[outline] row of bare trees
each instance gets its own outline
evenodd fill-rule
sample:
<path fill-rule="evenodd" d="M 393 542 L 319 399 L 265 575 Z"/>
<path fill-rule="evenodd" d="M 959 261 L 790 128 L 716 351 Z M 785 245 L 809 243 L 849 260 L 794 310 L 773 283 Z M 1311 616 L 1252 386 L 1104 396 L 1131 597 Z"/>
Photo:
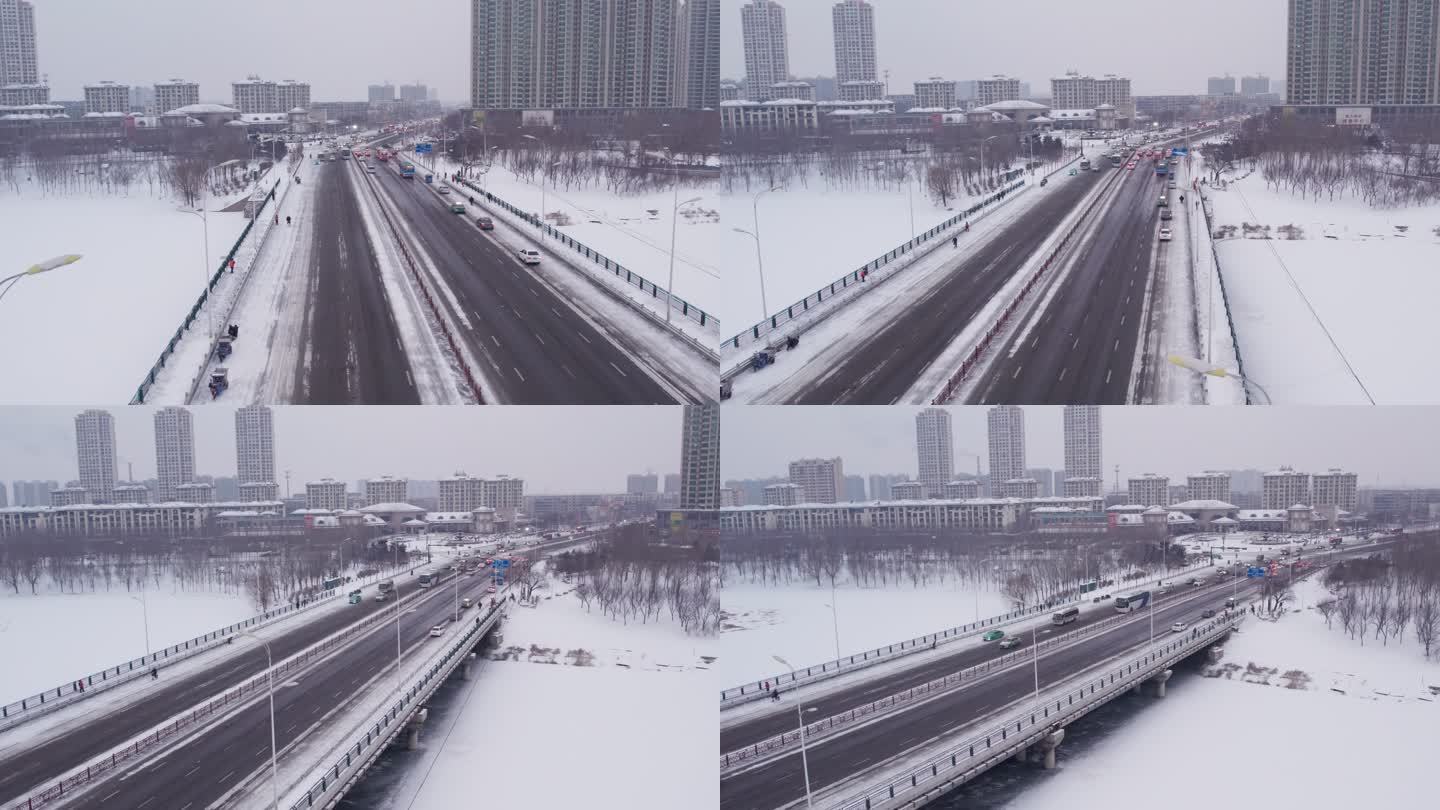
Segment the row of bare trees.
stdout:
<path fill-rule="evenodd" d="M 1087 539 L 1031 538 L 835 530 L 820 534 L 764 534 L 724 536 L 719 574 L 722 585 L 731 581 L 774 587 L 811 581 L 818 587 L 833 587 L 845 581 L 862 588 L 959 586 L 980 589 L 998 588 L 1013 601 L 1031 604 L 1054 602 L 1074 595 L 1080 582 L 1135 580 L 1163 571 L 1167 565 L 1178 568 L 1186 564 L 1183 546 L 1119 538 Z"/>
<path fill-rule="evenodd" d="M 1332 593 L 1316 606 L 1330 628 L 1338 621 L 1341 630 L 1363 645 L 1368 638 L 1386 645 L 1392 642 L 1403 643 L 1408 630 L 1427 658 L 1440 654 L 1440 549 L 1433 544 L 1405 541 L 1387 559 L 1379 555 L 1340 563 L 1326 572 L 1325 583 Z"/>
<path fill-rule="evenodd" d="M 665 545 L 649 542 L 644 526 L 630 525 L 616 530 L 609 539 L 553 557 L 549 565 L 555 572 L 575 583 L 575 595 L 586 609 L 598 608 L 602 614 L 616 621 L 649 623 L 667 616 L 687 633 L 694 635 L 712 635 L 719 631 L 720 613 L 718 566 L 706 544 Z"/>

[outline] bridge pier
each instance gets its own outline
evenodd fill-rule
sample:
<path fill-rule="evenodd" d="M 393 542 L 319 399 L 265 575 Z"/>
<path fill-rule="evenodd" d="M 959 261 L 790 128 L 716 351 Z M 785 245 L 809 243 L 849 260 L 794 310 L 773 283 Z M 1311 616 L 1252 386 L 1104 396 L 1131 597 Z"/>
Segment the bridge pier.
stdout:
<path fill-rule="evenodd" d="M 1158 674 L 1151 680 L 1155 683 L 1157 699 L 1166 697 L 1166 683 L 1173 673 L 1173 670 L 1168 669 Z"/>
<path fill-rule="evenodd" d="M 477 657 L 475 653 L 471 651 L 460 666 L 460 671 L 461 679 L 467 681 L 472 680 L 472 667 Z"/>
<path fill-rule="evenodd" d="M 1066 731 L 1062 728 L 1054 731 L 1041 740 L 1037 745 L 1043 752 L 1043 768 L 1049 770 L 1056 768 L 1056 749 L 1063 740 Z"/>
<path fill-rule="evenodd" d="M 416 750 L 419 745 L 420 730 L 428 716 L 428 708 L 421 708 L 410 720 L 404 732 L 405 738 L 404 750 Z"/>

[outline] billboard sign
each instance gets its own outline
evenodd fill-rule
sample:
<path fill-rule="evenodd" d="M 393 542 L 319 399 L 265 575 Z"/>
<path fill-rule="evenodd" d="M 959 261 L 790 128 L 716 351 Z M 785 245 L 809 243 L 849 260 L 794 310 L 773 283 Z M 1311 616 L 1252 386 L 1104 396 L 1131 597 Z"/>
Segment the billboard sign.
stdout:
<path fill-rule="evenodd" d="M 1339 126 L 1369 126 L 1372 122 L 1372 107 L 1337 107 L 1335 114 L 1335 124 Z"/>

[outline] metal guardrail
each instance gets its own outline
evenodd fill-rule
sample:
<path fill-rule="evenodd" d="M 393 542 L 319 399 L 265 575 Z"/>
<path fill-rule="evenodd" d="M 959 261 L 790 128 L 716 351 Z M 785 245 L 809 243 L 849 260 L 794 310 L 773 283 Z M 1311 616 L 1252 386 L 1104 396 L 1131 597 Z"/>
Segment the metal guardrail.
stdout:
<path fill-rule="evenodd" d="M 37 716 L 144 675 L 150 667 L 160 664 L 172 664 L 215 646 L 219 640 L 245 630 L 267 624 L 279 618 L 308 609 L 338 596 L 344 588 L 352 588 L 391 576 L 412 566 L 401 567 L 343 584 L 302 603 L 286 605 L 191 639 L 82 677 L 63 685 L 48 689 L 38 694 L 0 707 L 0 732 L 15 727 Z"/>
<path fill-rule="evenodd" d="M 1049 733 L 1056 727 L 1071 722 L 1149 678 L 1233 629 L 1242 619 L 1238 611 L 1227 616 L 1211 620 L 1193 636 L 1184 636 L 1150 650 L 1106 675 L 1044 702 L 1019 716 L 987 730 L 932 758 L 901 777 L 864 793 L 837 806 L 837 810 L 876 810 L 905 800 L 905 794 L 926 792 L 936 787 L 947 789 L 972 778 Z"/>
<path fill-rule="evenodd" d="M 230 249 L 185 318 L 136 390 L 130 404 L 145 404 L 145 398 L 185 333 L 193 323 L 225 273 L 229 264 L 264 213 L 266 206 L 275 199 L 276 193 L 281 181 L 278 180 L 256 210 L 255 215 L 246 225 L 242 232 Z"/>
<path fill-rule="evenodd" d="M 993 193 L 978 203 L 924 232 L 883 255 L 853 270 L 826 286 L 781 310 L 726 340 L 724 344 L 727 348 L 739 349 L 743 340 L 749 343 L 759 342 L 765 336 L 777 331 L 781 325 L 797 318 L 824 302 L 843 295 L 857 285 L 862 284 L 861 277 L 902 257 L 948 230 L 961 224 L 1025 186 L 1024 179 L 1013 182 L 1025 170 L 1016 168 L 1002 176 L 1001 182 L 1010 184 Z"/>
<path fill-rule="evenodd" d="M 544 222 L 532 214 L 481 188 L 467 178 L 456 181 L 483 197 L 485 201 L 502 209 L 535 227 L 623 281 L 656 299 L 663 305 L 668 297 L 671 307 L 699 325 L 714 328 L 718 334 L 718 322 L 715 317 L 700 308 L 660 287 L 653 282 Z"/>
<path fill-rule="evenodd" d="M 374 613 L 297 653 L 211 699 L 172 719 L 125 745 L 71 770 L 29 796 L 9 805 L 7 810 L 37 810 L 69 797 L 76 792 L 149 755 L 160 747 L 215 721 L 258 692 L 265 692 L 272 676 L 277 679 L 303 669 L 319 658 L 369 632 L 376 626 L 392 620 L 391 611 L 386 609 Z M 414 600 L 434 591 L 417 591 L 402 598 L 399 602 Z M 339 587 L 331 595 L 339 595 Z"/>
<path fill-rule="evenodd" d="M 1238 333 L 1235 326 L 1224 280 L 1224 275 L 1218 255 L 1218 250 L 1214 237 L 1214 226 L 1208 197 L 1202 193 L 1200 203 L 1205 220 L 1206 230 L 1206 240 L 1209 244 L 1216 275 L 1221 293 L 1222 304 L 1225 309 L 1226 319 L 1236 360 L 1237 370 L 1245 396 L 1245 405 L 1254 404 L 1252 398 L 1248 382 L 1245 377 L 1243 359 L 1238 341 Z"/>
<path fill-rule="evenodd" d="M 921 651 L 940 641 L 953 641 L 979 630 L 1017 619 L 1045 613 L 1070 604 L 1083 603 L 1090 591 L 1071 598 L 979 620 L 873 649 L 722 690 L 720 694 L 721 710 L 766 697 L 770 688 L 794 687 L 829 679 L 845 672 L 851 672 Z M 1165 575 L 1169 577 L 1181 576 L 1192 571 L 1214 566 L 1207 560 Z M 1126 582 L 1113 582 L 1109 587 L 1124 586 Z M 1129 581 L 1136 584 L 1146 578 L 1140 577 Z"/>
<path fill-rule="evenodd" d="M 806 741 L 810 742 L 862 720 L 871 718 L 990 674 L 1030 660 L 1039 653 L 1066 645 L 1078 639 L 1110 630 L 1138 618 L 1132 614 L 1119 614 L 1103 620 L 947 675 L 813 723 L 806 724 L 804 734 Z M 797 728 L 720 756 L 720 766 L 722 770 L 739 766 L 759 757 L 772 755 L 798 746 L 802 730 Z"/>
<path fill-rule="evenodd" d="M 291 805 L 292 810 L 309 810 L 316 807 L 328 808 L 333 806 L 353 782 L 360 777 L 405 725 L 405 721 L 457 666 L 478 640 L 494 626 L 503 613 L 503 607 L 497 604 L 483 616 L 477 618 L 473 626 L 436 662 L 421 675 L 399 699 L 357 735 L 340 756 L 317 777 L 303 797 Z"/>

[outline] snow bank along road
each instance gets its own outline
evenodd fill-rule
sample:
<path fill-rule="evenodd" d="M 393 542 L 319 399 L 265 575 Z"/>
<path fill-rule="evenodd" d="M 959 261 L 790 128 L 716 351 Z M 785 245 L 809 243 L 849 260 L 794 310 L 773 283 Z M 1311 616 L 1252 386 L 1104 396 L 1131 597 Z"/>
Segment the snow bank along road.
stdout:
<path fill-rule="evenodd" d="M 1058 222 L 1091 190 L 1101 174 L 1089 173 L 1069 180 L 975 252 L 960 251 L 948 279 L 908 307 L 904 316 L 865 336 L 837 369 L 826 369 L 822 380 L 791 401 L 795 404 L 887 404 L 897 401 L 1017 272 L 1026 265 Z M 952 250 L 947 245 L 937 250 Z"/>
<path fill-rule="evenodd" d="M 471 353 L 481 360 L 476 369 L 501 402 L 520 404 L 640 404 L 673 403 L 681 399 L 674 386 L 658 378 L 655 371 L 637 363 L 629 351 L 616 341 L 622 336 L 606 333 L 576 313 L 556 291 L 528 270 L 510 251 L 481 231 L 471 217 L 449 213 L 447 201 L 422 181 L 403 179 L 394 168 L 382 163 L 374 176 L 382 193 L 392 201 L 404 222 L 407 234 L 428 258 L 442 292 L 435 297 L 454 320 Z"/>
<path fill-rule="evenodd" d="M 1028 661 L 956 689 L 807 746 L 812 790 L 834 785 L 976 722 L 1034 692 L 1034 675 Z M 871 682 L 860 683 L 803 704 L 808 722 L 814 722 L 1005 654 L 994 644 L 957 651 L 954 655 Z M 732 810 L 781 807 L 804 798 L 803 767 L 799 751 L 721 777 L 721 808 Z M 1140 610 L 1131 621 L 1040 656 L 1039 679 L 1042 690 L 1149 642 L 1151 616 Z M 1173 621 L 1195 622 L 1205 608 L 1220 610 L 1232 593 L 1231 580 L 1198 588 L 1174 585 L 1164 597 L 1149 587 L 1156 602 L 1153 619 L 1156 636 L 1169 633 Z M 782 699 L 783 710 L 721 730 L 721 751 L 731 751 L 796 727 L 794 703 Z M 1239 580 L 1234 590 L 1242 600 L 1257 591 L 1259 580 Z M 1105 601 L 1103 609 L 1083 618 L 1080 626 L 1116 616 Z M 1074 624 L 1040 631 L 1041 638 L 1074 630 Z M 1366 544 L 1340 554 L 1373 554 L 1377 545 Z M 1022 650 L 1032 643 L 1027 632 Z M 1147 589 L 1147 584 L 1136 583 L 1134 590 Z"/>

